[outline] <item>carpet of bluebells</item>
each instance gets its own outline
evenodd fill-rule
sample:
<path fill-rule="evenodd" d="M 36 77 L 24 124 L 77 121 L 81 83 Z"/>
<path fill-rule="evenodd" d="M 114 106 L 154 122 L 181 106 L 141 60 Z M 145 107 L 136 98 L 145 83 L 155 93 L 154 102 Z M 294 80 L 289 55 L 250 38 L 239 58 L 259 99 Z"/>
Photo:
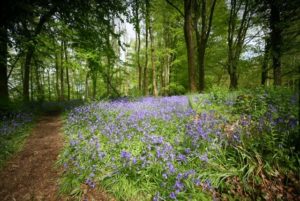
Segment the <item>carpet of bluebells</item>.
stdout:
<path fill-rule="evenodd" d="M 68 143 L 60 156 L 60 163 L 65 167 L 65 172 L 61 182 L 61 190 L 79 197 L 82 192 L 81 185 L 85 184 L 91 188 L 96 188 L 100 186 L 110 193 L 118 200 L 195 200 L 246 199 L 253 200 L 292 199 L 300 195 L 295 186 L 299 185 L 299 119 L 298 95 L 291 92 L 259 89 L 255 91 L 245 91 L 229 93 L 217 92 L 206 94 L 186 96 L 158 97 L 147 97 L 134 100 L 121 99 L 113 101 L 106 101 L 95 102 L 74 108 L 66 115 L 65 136 Z"/>
<path fill-rule="evenodd" d="M 26 132 L 31 124 L 33 120 L 33 113 L 23 112 L 12 112 L 4 115 L 0 115 L 0 167 L 4 164 L 5 160 L 18 149 L 18 146 L 22 143 L 23 139 L 27 136 L 28 132 Z"/>

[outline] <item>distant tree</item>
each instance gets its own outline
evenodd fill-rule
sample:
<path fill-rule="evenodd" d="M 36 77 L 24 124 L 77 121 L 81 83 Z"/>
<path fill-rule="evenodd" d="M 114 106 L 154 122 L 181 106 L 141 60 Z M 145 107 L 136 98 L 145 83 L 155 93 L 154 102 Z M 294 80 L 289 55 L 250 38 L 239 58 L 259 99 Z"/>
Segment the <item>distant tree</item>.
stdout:
<path fill-rule="evenodd" d="M 213 18 L 214 13 L 217 0 L 196 0 L 195 3 L 196 5 L 194 6 L 195 10 L 195 15 L 194 19 L 195 29 L 197 44 L 198 63 L 199 77 L 199 92 L 203 92 L 205 88 L 205 58 L 207 45 L 211 30 Z M 201 28 L 201 30 L 199 30 L 199 29 L 199 24 Z"/>
<path fill-rule="evenodd" d="M 236 89 L 238 86 L 238 64 L 244 45 L 244 43 L 248 28 L 249 28 L 254 9 L 253 4 L 250 0 L 230 0 L 229 8 L 228 29 L 227 37 L 228 49 L 227 70 L 229 74 L 230 80 L 230 89 Z"/>

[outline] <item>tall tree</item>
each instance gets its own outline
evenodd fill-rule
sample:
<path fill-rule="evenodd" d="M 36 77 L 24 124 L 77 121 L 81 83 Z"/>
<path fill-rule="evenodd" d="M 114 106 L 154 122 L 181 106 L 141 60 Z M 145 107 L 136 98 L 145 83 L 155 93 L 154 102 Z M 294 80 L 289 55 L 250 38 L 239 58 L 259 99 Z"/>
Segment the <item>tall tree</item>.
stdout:
<path fill-rule="evenodd" d="M 133 5 L 134 21 L 134 26 L 136 33 L 136 44 L 135 49 L 137 56 L 136 54 L 137 59 L 138 75 L 138 87 L 139 91 L 142 91 L 142 74 L 143 70 L 141 65 L 140 62 L 140 57 L 141 41 L 140 18 L 140 0 L 135 0 Z"/>
<path fill-rule="evenodd" d="M 8 80 L 7 67 L 7 63 L 8 49 L 7 51 L 8 43 L 8 37 L 7 28 L 5 25 L 1 24 L 0 31 L 0 73 L 0 103 L 4 103 L 8 101 L 9 100 L 8 87 Z"/>
<path fill-rule="evenodd" d="M 194 25 L 195 23 L 195 28 L 197 44 L 198 63 L 199 77 L 199 90 L 200 92 L 204 91 L 205 87 L 205 58 L 207 45 L 211 30 L 213 18 L 216 2 L 218 0 L 209 0 L 211 1 L 205 0 L 196 0 L 195 3 L 196 5 L 194 6 L 195 10 L 195 20 Z M 198 26 L 199 20 L 200 18 L 201 30 L 200 32 Z"/>
<path fill-rule="evenodd" d="M 236 89 L 238 86 L 238 65 L 240 57 L 242 52 L 247 31 L 250 25 L 250 21 L 253 13 L 253 8 L 250 0 L 230 0 L 229 10 L 228 29 L 227 41 L 228 45 L 228 51 L 227 68 L 230 78 L 230 89 Z M 240 17 L 240 12 L 241 14 L 241 20 Z"/>
<path fill-rule="evenodd" d="M 149 31 L 150 17 L 150 13 L 149 8 L 150 10 L 150 5 L 149 0 L 145 0 L 145 59 L 144 74 L 143 81 L 144 81 L 143 85 L 144 89 L 144 95 L 147 96 L 149 92 L 148 89 L 148 43 Z"/>
<path fill-rule="evenodd" d="M 269 23 L 271 31 L 270 34 L 271 53 L 272 59 L 273 74 L 274 80 L 274 85 L 276 86 L 280 86 L 281 84 L 281 58 L 282 38 L 282 29 L 280 13 L 281 13 L 280 7 L 282 2 L 278 0 L 270 0 L 268 1 L 270 8 L 270 14 Z"/>
<path fill-rule="evenodd" d="M 60 101 L 64 101 L 64 44 L 63 40 L 61 40 L 60 49 L 60 88 L 61 86 L 60 93 Z"/>
<path fill-rule="evenodd" d="M 70 100 L 70 90 L 71 86 L 70 88 L 69 72 L 69 63 L 68 56 L 67 43 L 68 42 L 64 41 L 64 46 L 65 62 L 66 73 L 67 89 L 67 99 Z"/>
<path fill-rule="evenodd" d="M 196 71 L 195 48 L 193 39 L 194 37 L 194 30 L 193 26 L 194 22 L 193 18 L 195 17 L 194 15 L 196 0 L 184 0 L 184 12 L 181 11 L 174 3 L 169 0 L 166 0 L 168 4 L 169 4 L 177 10 L 184 19 L 184 26 L 183 26 L 185 42 L 187 51 L 188 69 L 188 83 L 189 91 L 192 92 L 197 92 Z"/>
<path fill-rule="evenodd" d="M 268 78 L 268 74 L 269 66 L 268 68 L 270 53 L 270 38 L 267 36 L 266 35 L 265 42 L 264 53 L 263 57 L 262 66 L 261 83 L 263 85 L 265 85 Z"/>
<path fill-rule="evenodd" d="M 184 33 L 187 50 L 188 66 L 189 89 L 192 92 L 197 92 L 196 75 L 195 54 L 195 49 L 193 39 L 193 11 L 195 4 L 195 0 L 184 0 Z"/>
<path fill-rule="evenodd" d="M 37 44 L 35 38 L 40 34 L 45 23 L 48 22 L 53 14 L 55 13 L 57 9 L 57 5 L 53 5 L 52 7 L 43 14 L 41 15 L 38 23 L 35 28 L 33 32 L 34 32 L 30 39 L 29 38 L 27 52 L 25 58 L 24 71 L 23 90 L 23 100 L 26 102 L 30 101 L 29 100 L 29 79 L 31 63 L 32 58 Z"/>
<path fill-rule="evenodd" d="M 154 40 L 153 31 L 153 27 L 152 26 L 153 24 L 150 13 L 149 15 L 149 32 L 150 38 L 151 58 L 152 75 L 152 80 L 153 94 L 154 96 L 158 96 L 157 81 L 156 76 L 156 72 L 155 57 Z M 150 6 L 152 5 L 147 5 Z"/>

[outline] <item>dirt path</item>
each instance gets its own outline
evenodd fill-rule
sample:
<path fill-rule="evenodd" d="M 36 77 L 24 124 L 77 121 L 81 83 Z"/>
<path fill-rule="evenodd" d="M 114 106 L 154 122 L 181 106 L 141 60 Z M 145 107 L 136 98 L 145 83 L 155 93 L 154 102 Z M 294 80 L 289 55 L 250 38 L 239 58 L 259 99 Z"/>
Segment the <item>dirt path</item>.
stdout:
<path fill-rule="evenodd" d="M 59 115 L 53 115 L 49 116 L 42 116 L 33 131 L 32 135 L 29 136 L 24 146 L 23 150 L 10 160 L 3 170 L 0 173 L 0 201 L 26 201 L 28 200 L 33 201 L 52 201 L 61 200 L 57 198 L 58 182 L 58 178 L 61 170 L 54 167 L 59 153 L 63 145 L 63 140 L 60 134 L 60 129 L 62 125 L 62 122 Z"/>

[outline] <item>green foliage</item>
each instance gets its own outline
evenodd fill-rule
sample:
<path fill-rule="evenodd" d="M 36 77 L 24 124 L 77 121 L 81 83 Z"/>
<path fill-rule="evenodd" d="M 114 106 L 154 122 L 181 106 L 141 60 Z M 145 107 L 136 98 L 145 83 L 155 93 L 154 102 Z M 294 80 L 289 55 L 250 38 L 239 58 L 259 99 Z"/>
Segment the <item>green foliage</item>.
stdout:
<path fill-rule="evenodd" d="M 235 114 L 224 128 L 227 138 L 219 143 L 211 145 L 215 147 L 209 151 L 210 159 L 207 168 L 202 174 L 203 177 L 211 179 L 212 183 L 218 187 L 223 198 L 228 197 L 239 199 L 239 197 L 249 197 L 249 200 L 254 199 L 267 199 L 268 197 L 273 199 L 278 195 L 283 199 L 284 193 L 281 189 L 287 189 L 287 185 L 295 185 L 297 184 L 290 180 L 300 174 L 299 164 L 299 118 L 298 113 L 300 105 L 296 104 L 299 99 L 299 95 L 285 88 L 275 89 L 267 89 L 259 88 L 255 90 L 236 91 L 234 97 L 236 97 L 235 102 L 229 103 L 232 107 L 228 110 L 221 110 L 215 105 L 215 109 L 223 115 L 227 113 Z M 232 97 L 226 96 L 222 96 L 222 92 L 218 92 L 209 97 L 213 105 L 223 103 L 229 100 L 232 101 Z M 234 142 L 235 132 L 239 132 L 238 141 Z M 273 181 L 274 188 L 270 189 L 266 186 L 268 184 Z M 237 119 L 238 115 L 242 115 L 242 118 Z"/>

